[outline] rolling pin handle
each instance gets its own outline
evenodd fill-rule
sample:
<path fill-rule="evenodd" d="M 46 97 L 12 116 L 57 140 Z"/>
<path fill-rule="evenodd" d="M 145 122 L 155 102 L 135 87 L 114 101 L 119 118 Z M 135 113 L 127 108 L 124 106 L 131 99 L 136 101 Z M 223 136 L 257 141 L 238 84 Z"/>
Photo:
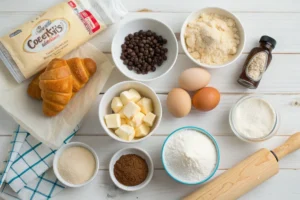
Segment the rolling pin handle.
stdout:
<path fill-rule="evenodd" d="M 290 136 L 286 142 L 272 151 L 271 152 L 275 155 L 276 155 L 277 160 L 280 160 L 285 156 L 299 149 L 300 147 L 300 132 L 299 132 Z"/>

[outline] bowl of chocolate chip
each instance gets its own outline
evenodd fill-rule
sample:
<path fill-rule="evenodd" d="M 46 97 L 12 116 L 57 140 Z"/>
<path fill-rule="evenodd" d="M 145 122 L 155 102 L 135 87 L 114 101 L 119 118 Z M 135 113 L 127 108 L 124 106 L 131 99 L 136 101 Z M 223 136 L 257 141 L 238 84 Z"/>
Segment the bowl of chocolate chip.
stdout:
<path fill-rule="evenodd" d="M 178 53 L 178 45 L 176 37 L 172 30 L 165 24 L 154 19 L 146 18 L 132 20 L 122 25 L 115 35 L 112 44 L 112 48 L 111 50 L 113 59 L 118 69 L 128 78 L 139 81 L 151 81 L 160 77 L 168 73 L 174 65 L 176 61 Z"/>

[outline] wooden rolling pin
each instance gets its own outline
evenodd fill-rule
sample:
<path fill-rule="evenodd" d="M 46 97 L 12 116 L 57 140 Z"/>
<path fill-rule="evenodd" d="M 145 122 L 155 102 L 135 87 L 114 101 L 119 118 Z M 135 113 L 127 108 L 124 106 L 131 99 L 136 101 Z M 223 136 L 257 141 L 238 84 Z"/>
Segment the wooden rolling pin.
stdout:
<path fill-rule="evenodd" d="M 285 156 L 291 153 L 300 148 L 300 132 L 293 135 L 282 145 L 271 151 L 264 148 L 258 151 L 249 157 L 232 168 L 225 172 L 190 195 L 184 198 L 184 200 L 233 200 L 237 199 L 257 186 L 279 172 L 279 166 L 278 161 L 282 159 Z"/>

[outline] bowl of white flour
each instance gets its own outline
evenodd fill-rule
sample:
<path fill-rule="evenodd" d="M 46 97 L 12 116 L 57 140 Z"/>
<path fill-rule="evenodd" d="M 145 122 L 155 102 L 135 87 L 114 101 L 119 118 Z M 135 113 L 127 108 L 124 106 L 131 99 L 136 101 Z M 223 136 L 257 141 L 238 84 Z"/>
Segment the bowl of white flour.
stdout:
<path fill-rule="evenodd" d="M 200 184 L 204 183 L 213 177 L 218 168 L 220 160 L 220 154 L 218 145 L 216 141 L 213 136 L 203 129 L 196 127 L 191 126 L 187 126 L 178 129 L 173 132 L 168 136 L 163 145 L 162 152 L 162 161 L 164 168 L 170 177 L 179 182 L 183 184 L 192 185 Z"/>

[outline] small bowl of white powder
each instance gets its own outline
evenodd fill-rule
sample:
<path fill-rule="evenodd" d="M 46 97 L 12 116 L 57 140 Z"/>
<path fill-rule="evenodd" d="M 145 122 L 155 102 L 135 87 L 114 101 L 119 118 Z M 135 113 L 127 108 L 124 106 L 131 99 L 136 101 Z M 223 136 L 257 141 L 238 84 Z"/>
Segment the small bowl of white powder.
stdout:
<path fill-rule="evenodd" d="M 213 177 L 218 168 L 220 160 L 220 154 L 218 145 L 216 141 L 213 136 L 206 131 L 200 128 L 191 126 L 188 126 L 177 129 L 168 136 L 163 145 L 162 152 L 162 161 L 164 168 L 170 177 L 171 177 L 178 182 L 188 185 L 193 185 L 200 184 L 204 183 Z"/>
<path fill-rule="evenodd" d="M 77 142 L 72 142 L 63 146 L 56 152 L 53 163 L 53 169 L 55 174 L 59 181 L 63 183 L 66 186 L 76 188 L 84 186 L 91 182 L 97 175 L 98 170 L 99 162 L 96 152 L 89 146 L 83 143 Z"/>
<path fill-rule="evenodd" d="M 240 139 L 247 142 L 258 142 L 266 140 L 270 138 L 275 135 L 278 129 L 279 125 L 279 116 L 274 108 L 266 99 L 261 96 L 247 96 L 240 99 L 232 108 L 229 115 L 229 120 L 231 128 L 235 135 Z"/>
<path fill-rule="evenodd" d="M 240 20 L 232 13 L 224 9 L 215 7 L 208 7 L 194 12 L 189 15 L 185 21 L 181 29 L 181 34 L 180 38 L 183 49 L 187 56 L 195 63 L 200 66 L 208 68 L 221 68 L 229 65 L 236 61 L 241 55 L 245 45 L 246 37 L 244 29 Z"/>

